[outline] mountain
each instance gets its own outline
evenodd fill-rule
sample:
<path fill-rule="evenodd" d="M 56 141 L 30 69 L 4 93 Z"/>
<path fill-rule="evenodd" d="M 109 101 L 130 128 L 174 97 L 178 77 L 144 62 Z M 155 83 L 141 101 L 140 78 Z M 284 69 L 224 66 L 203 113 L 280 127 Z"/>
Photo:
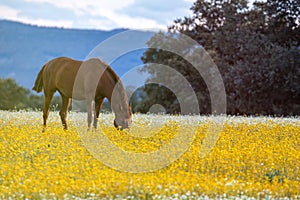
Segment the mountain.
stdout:
<path fill-rule="evenodd" d="M 111 37 L 123 32 L 128 31 L 127 29 L 117 29 L 109 31 L 92 30 L 69 29 L 50 27 L 41 27 L 5 20 L 0 20 L 0 78 L 6 78 L 10 77 L 15 79 L 17 83 L 27 88 L 31 89 L 34 83 L 37 74 L 43 65 L 48 61 L 54 58 L 62 56 L 70 57 L 74 59 L 83 60 L 90 54 L 93 49 L 102 42 Z M 108 62 L 116 72 L 120 76 L 134 67 L 142 64 L 141 57 L 145 49 L 139 49 L 130 52 L 125 55 L 121 56 L 112 62 Z M 154 32 L 148 32 L 142 35 L 150 39 Z M 134 43 L 134 40 L 139 38 L 131 38 L 127 43 Z M 103 51 L 109 56 L 112 51 Z M 118 46 L 118 44 L 113 44 L 113 46 Z M 105 54 L 103 57 L 107 57 Z"/>

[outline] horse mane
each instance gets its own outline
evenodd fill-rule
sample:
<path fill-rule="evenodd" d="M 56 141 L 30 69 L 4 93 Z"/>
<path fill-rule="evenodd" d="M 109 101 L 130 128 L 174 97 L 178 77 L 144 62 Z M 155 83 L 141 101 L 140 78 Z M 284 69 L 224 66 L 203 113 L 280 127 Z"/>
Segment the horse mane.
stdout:
<path fill-rule="evenodd" d="M 105 64 L 106 65 L 106 69 L 109 73 L 115 82 L 116 83 L 121 82 L 119 77 L 116 73 L 109 65 Z"/>
<path fill-rule="evenodd" d="M 114 83 L 115 81 L 115 85 L 118 84 L 119 84 L 120 88 L 121 86 L 122 92 L 122 97 L 123 97 L 125 98 L 121 98 L 123 104 L 126 105 L 127 103 L 127 98 L 126 94 L 125 89 L 119 77 L 116 73 L 109 65 L 105 64 L 107 72 L 110 74 L 113 79 Z"/>

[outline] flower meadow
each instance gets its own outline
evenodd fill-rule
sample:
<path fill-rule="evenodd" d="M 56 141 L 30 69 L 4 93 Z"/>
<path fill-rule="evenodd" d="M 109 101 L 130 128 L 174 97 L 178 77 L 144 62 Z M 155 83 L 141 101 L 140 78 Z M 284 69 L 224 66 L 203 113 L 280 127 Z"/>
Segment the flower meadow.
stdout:
<path fill-rule="evenodd" d="M 300 198 L 300 118 L 243 117 L 223 116 L 177 116 L 144 114 L 134 114 L 132 127 L 128 130 L 119 131 L 113 127 L 114 114 L 100 114 L 99 121 L 99 130 L 87 130 L 85 113 L 70 112 L 68 118 L 70 130 L 66 131 L 62 129 L 58 112 L 50 112 L 47 130 L 42 133 L 42 112 L 20 111 L 16 112 L 0 111 L 0 199 L 70 199 L 74 198 L 93 199 L 103 198 L 110 199 L 180 199 L 217 198 L 221 199 L 234 198 L 246 199 L 251 198 Z M 158 151 L 175 138 L 179 129 L 188 133 L 191 127 L 195 133 L 188 147 L 182 155 L 173 162 L 159 169 L 146 172 L 119 171 L 118 167 L 126 166 L 132 161 L 116 157 L 112 157 L 117 165 L 117 168 L 107 166 L 88 149 L 82 137 L 89 137 L 92 141 L 101 132 L 117 147 L 127 152 L 144 153 Z M 222 122 L 222 127 L 219 131 L 217 139 L 211 150 L 204 155 L 199 156 L 210 127 Z M 179 139 L 175 147 L 179 149 L 184 146 Z"/>

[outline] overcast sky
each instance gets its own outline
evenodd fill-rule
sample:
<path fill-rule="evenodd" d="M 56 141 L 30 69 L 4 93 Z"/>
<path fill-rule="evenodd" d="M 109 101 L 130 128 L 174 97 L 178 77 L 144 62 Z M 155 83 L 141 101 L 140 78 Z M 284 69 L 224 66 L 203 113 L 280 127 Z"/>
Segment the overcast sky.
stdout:
<path fill-rule="evenodd" d="M 70 28 L 83 28 L 109 30 L 116 28 L 149 29 L 164 29 L 173 22 L 174 19 L 192 15 L 190 8 L 193 4 L 193 0 L 0 0 L 0 19 L 7 19 L 42 26 L 50 26 Z"/>

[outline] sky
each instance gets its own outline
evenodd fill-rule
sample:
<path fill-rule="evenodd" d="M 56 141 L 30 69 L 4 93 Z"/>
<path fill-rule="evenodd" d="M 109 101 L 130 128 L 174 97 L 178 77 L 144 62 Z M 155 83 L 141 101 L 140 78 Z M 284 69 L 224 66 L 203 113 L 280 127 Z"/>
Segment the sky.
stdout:
<path fill-rule="evenodd" d="M 175 19 L 193 15 L 190 8 L 193 4 L 194 0 L 0 0 L 0 19 L 6 19 L 41 26 L 86 29 L 90 29 L 111 30 L 117 28 L 146 29 L 166 29 Z"/>

